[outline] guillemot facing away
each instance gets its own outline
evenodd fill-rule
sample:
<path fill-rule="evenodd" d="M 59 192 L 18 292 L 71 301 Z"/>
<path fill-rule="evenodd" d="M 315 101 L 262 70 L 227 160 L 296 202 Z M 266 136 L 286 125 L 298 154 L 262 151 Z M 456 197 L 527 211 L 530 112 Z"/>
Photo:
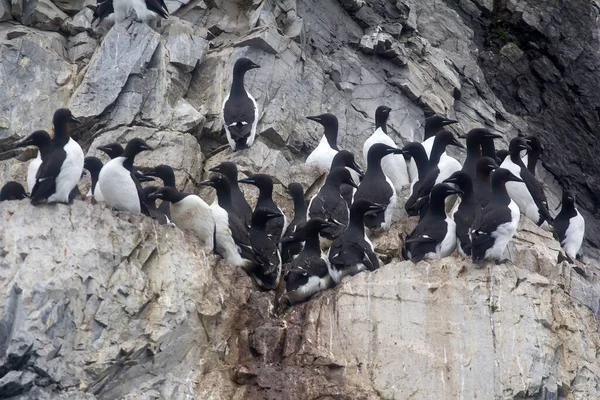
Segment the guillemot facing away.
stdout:
<path fill-rule="evenodd" d="M 347 230 L 333 242 L 328 252 L 327 258 L 329 273 L 333 280 L 338 284 L 345 275 L 354 275 L 364 270 L 372 271 L 379 268 L 379 261 L 374 252 L 373 245 L 367 237 L 365 233 L 364 218 L 372 214 L 380 214 L 386 209 L 385 205 L 374 204 L 366 200 L 356 200 L 350 208 L 350 218 Z"/>
<path fill-rule="evenodd" d="M 90 172 L 91 178 L 91 183 L 90 188 L 86 196 L 93 198 L 98 202 L 103 202 L 104 200 L 101 190 L 98 184 L 99 173 L 103 167 L 102 161 L 96 157 L 92 156 L 87 156 L 84 160 L 84 168 Z"/>
<path fill-rule="evenodd" d="M 317 147 L 309 155 L 306 160 L 306 163 L 316 163 L 329 170 L 333 159 L 339 150 L 337 145 L 338 127 L 338 120 L 336 116 L 329 113 L 307 117 L 307 119 L 317 122 L 324 127 L 324 133 Z"/>
<path fill-rule="evenodd" d="M 20 183 L 13 181 L 9 181 L 4 185 L 0 191 L 0 201 L 8 201 L 19 200 L 27 198 L 24 187 Z"/>
<path fill-rule="evenodd" d="M 292 197 L 294 205 L 294 217 L 286 229 L 282 238 L 281 243 L 282 251 L 281 249 L 282 261 L 284 264 L 293 260 L 303 249 L 303 241 L 291 241 L 290 239 L 294 236 L 298 229 L 302 227 L 306 223 L 307 217 L 307 207 L 304 196 L 304 191 L 302 185 L 298 183 L 292 183 L 288 185 L 288 190 Z"/>
<path fill-rule="evenodd" d="M 454 194 L 462 194 L 462 191 L 456 189 L 445 183 L 441 183 L 434 186 L 431 191 L 430 202 L 427 212 L 415 228 L 411 234 L 406 237 L 403 253 L 404 258 L 416 262 L 423 260 L 435 260 L 449 256 L 454 250 L 456 246 L 456 225 L 452 218 L 446 215 L 445 208 L 445 198 Z"/>
<path fill-rule="evenodd" d="M 149 200 L 160 199 L 164 202 L 170 203 L 171 211 L 171 219 L 176 226 L 182 230 L 191 232 L 201 241 L 203 249 L 214 250 L 215 223 L 212 211 L 209 205 L 198 196 L 191 194 L 179 192 L 175 187 L 168 186 L 158 188 L 147 196 Z"/>
<path fill-rule="evenodd" d="M 35 205 L 46 201 L 50 203 L 57 202 L 68 203 L 72 201 L 71 193 L 75 189 L 82 174 L 84 161 L 84 154 L 79 144 L 70 137 L 67 128 L 69 122 L 80 123 L 68 109 L 60 109 L 55 112 L 53 117 L 54 133 L 54 138 L 52 142 L 52 148 L 48 155 L 43 158 L 36 176 L 36 182 L 31 192 L 31 203 Z"/>
<path fill-rule="evenodd" d="M 523 182 L 520 178 L 516 176 L 508 170 L 503 168 L 498 168 L 493 171 L 491 177 L 493 196 L 492 200 L 487 206 L 482 209 L 473 222 L 470 232 L 472 258 L 473 262 L 477 262 L 485 260 L 493 260 L 499 263 L 507 245 L 516 232 L 518 226 L 520 215 L 519 209 L 515 202 L 509 197 L 506 187 L 507 182 Z"/>
<path fill-rule="evenodd" d="M 562 204 L 562 208 L 560 212 L 554 220 L 555 235 L 567 255 L 571 260 L 569 261 L 574 261 L 581 247 L 583 241 L 585 230 L 585 220 L 575 206 L 576 198 L 574 191 L 563 191 Z"/>
<path fill-rule="evenodd" d="M 482 157 L 478 162 L 476 167 L 477 169 L 477 174 L 475 179 L 473 182 L 473 191 L 476 198 L 481 207 L 487 206 L 493 197 L 490 174 L 493 170 L 499 167 L 493 159 L 489 157 Z"/>
<path fill-rule="evenodd" d="M 456 225 L 456 229 L 457 247 L 458 251 L 461 256 L 471 256 L 471 243 L 469 235 L 469 231 L 476 215 L 482 208 L 473 191 L 473 182 L 470 176 L 466 173 L 462 171 L 457 171 L 443 182 L 455 184 L 462 193 L 452 209 L 449 216 L 453 219 Z"/>
<path fill-rule="evenodd" d="M 384 106 L 379 106 L 376 111 L 375 115 L 376 129 L 374 133 L 366 140 L 363 146 L 363 155 L 365 164 L 368 164 L 368 153 L 370 148 L 377 143 L 381 143 L 397 149 L 397 145 L 387 134 L 387 122 L 391 108 Z M 396 192 L 400 192 L 405 184 L 406 186 L 410 181 L 405 160 L 403 154 L 396 154 L 385 157 L 381 162 L 383 172 L 390 180 L 394 186 Z"/>
<path fill-rule="evenodd" d="M 291 268 L 284 278 L 286 285 L 286 297 L 292 305 L 306 300 L 316 293 L 330 287 L 333 282 L 329 274 L 326 260 L 321 250 L 319 236 L 320 232 L 335 225 L 321 219 L 310 219 L 301 229 L 297 231 L 293 237 L 286 239 L 291 242 L 296 241 L 305 241 L 304 247 L 300 254 L 293 260 Z"/>
<path fill-rule="evenodd" d="M 273 241 L 268 235 L 266 225 L 268 221 L 282 217 L 281 212 L 275 212 L 265 207 L 257 207 L 253 212 L 250 230 L 250 239 L 256 262 L 253 267 L 249 272 L 257 284 L 261 287 L 268 290 L 273 290 L 277 288 L 281 274 L 282 262 L 279 250 L 278 243 Z"/>
<path fill-rule="evenodd" d="M 397 194 L 394 186 L 388 177 L 384 174 L 381 163 L 383 158 L 389 155 L 394 154 L 402 155 L 403 150 L 398 148 L 389 146 L 381 143 L 372 145 L 369 151 L 367 168 L 365 175 L 358 188 L 354 197 L 354 201 L 365 200 L 371 203 L 379 204 L 386 207 L 378 213 L 371 212 L 366 215 L 364 219 L 364 223 L 367 228 L 375 230 L 381 229 L 386 230 L 391 226 L 393 214 L 395 210 L 397 202 Z"/>
<path fill-rule="evenodd" d="M 348 204 L 341 194 L 341 185 L 345 184 L 357 187 L 352 178 L 349 171 L 343 167 L 336 167 L 328 175 L 324 184 L 316 195 L 311 198 L 308 208 L 307 219 L 318 218 L 332 223 L 332 227 L 323 229 L 320 234 L 322 247 L 328 248 L 331 242 L 341 235 L 345 230 L 349 220 L 349 213 Z"/>
<path fill-rule="evenodd" d="M 148 209 L 145 204 L 145 197 L 140 183 L 135 176 L 133 172 L 133 164 L 135 156 L 141 152 L 153 149 L 145 141 L 139 138 L 135 138 L 129 141 L 122 156 L 117 157 L 109 161 L 101 170 L 99 175 L 98 184 L 104 198 L 108 205 L 119 211 L 143 213 L 149 215 Z"/>
<path fill-rule="evenodd" d="M 244 83 L 244 78 L 247 71 L 261 67 L 247 58 L 240 58 L 235 62 L 233 70 L 233 77 L 231 89 L 223 102 L 222 111 L 223 126 L 230 146 L 234 151 L 252 146 L 256 136 L 256 129 L 259 115 L 257 103 L 250 93 L 245 90 Z"/>
<path fill-rule="evenodd" d="M 506 188 L 510 196 L 515 202 L 523 214 L 539 226 L 546 230 L 551 230 L 552 218 L 549 213 L 547 200 L 541 185 L 529 170 L 524 165 L 520 155 L 521 151 L 531 149 L 524 138 L 520 137 L 516 137 L 511 140 L 509 147 L 509 156 L 502 163 L 500 167 L 510 170 L 513 174 L 520 178 L 523 182 L 511 181 L 506 184 Z"/>
<path fill-rule="evenodd" d="M 52 139 L 49 134 L 49 133 L 43 130 L 39 130 L 34 132 L 23 140 L 15 144 L 15 148 L 31 146 L 35 146 L 39 149 L 36 158 L 29 163 L 27 174 L 27 181 L 28 191 L 31 193 L 35 184 L 37 173 L 42 163 L 42 157 L 46 157 L 52 150 Z"/>
<path fill-rule="evenodd" d="M 266 229 L 267 233 L 275 243 L 279 242 L 287 225 L 287 220 L 281 209 L 276 205 L 272 198 L 273 186 L 273 180 L 269 175 L 263 174 L 254 174 L 248 178 L 240 180 L 237 182 L 255 185 L 259 190 L 259 194 L 255 209 L 258 208 L 265 208 L 273 213 L 280 213 L 279 217 L 270 218 L 266 223 Z"/>
<path fill-rule="evenodd" d="M 231 187 L 231 193 L 232 203 L 235 211 L 242 219 L 247 226 L 250 226 L 252 214 L 252 209 L 245 198 L 238 184 L 238 170 L 236 165 L 232 162 L 223 162 L 215 167 L 209 169 L 209 171 L 222 174 L 229 180 Z"/>

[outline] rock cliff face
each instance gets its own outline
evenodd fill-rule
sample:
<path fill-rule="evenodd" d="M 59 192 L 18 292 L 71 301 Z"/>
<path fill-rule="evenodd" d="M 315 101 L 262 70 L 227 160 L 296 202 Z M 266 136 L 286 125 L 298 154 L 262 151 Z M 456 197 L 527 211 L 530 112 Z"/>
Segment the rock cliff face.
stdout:
<path fill-rule="evenodd" d="M 224 160 L 235 160 L 243 175 L 262 171 L 275 177 L 275 198 L 289 215 L 292 206 L 284 186 L 296 180 L 313 192 L 326 171 L 301 163 L 320 138 L 320 128 L 304 117 L 330 111 L 340 118 L 340 146 L 361 153 L 363 140 L 373 131 L 376 106 L 391 105 L 390 133 L 399 144 L 421 139 L 423 118 L 434 111 L 458 119 L 457 133 L 482 125 L 505 135 L 504 144 L 519 133 L 536 133 L 544 144 L 543 167 L 537 174 L 548 186 L 550 206 L 557 206 L 562 187 L 575 189 L 587 226 L 584 265 L 557 264 L 559 245 L 546 233 L 524 221 L 507 254 L 514 264 L 479 268 L 456 256 L 431 264 L 398 261 L 401 237 L 414 221 L 397 224 L 389 234 L 376 240 L 377 252 L 386 265 L 372 274 L 361 274 L 303 304 L 287 310 L 278 305 L 278 294 L 258 291 L 244 273 L 203 252 L 193 238 L 174 227 L 160 226 L 141 215 L 115 214 L 103 206 L 77 201 L 73 204 L 33 208 L 26 202 L 0 203 L 0 398 L 39 399 L 121 399 L 450 398 L 587 399 L 599 397 L 600 270 L 596 264 L 600 237 L 598 168 L 595 154 L 600 98 L 594 89 L 600 82 L 597 23 L 599 5 L 595 1 L 363 0 L 174 0 L 166 2 L 173 16 L 152 27 L 137 23 L 91 25 L 93 1 L 0 0 L 0 181 L 23 180 L 32 151 L 15 152 L 10 144 L 37 129 L 50 129 L 53 111 L 67 105 L 84 123 L 73 135 L 89 154 L 97 155 L 96 146 L 140 136 L 156 149 L 135 160 L 142 170 L 164 162 L 174 166 L 178 187 L 212 200 L 213 192 L 197 187 L 209 168 Z M 251 149 L 231 154 L 220 131 L 221 104 L 231 81 L 232 61 L 245 55 L 263 67 L 248 74 L 246 83 L 260 107 L 259 139 Z M 254 187 L 243 187 L 250 199 L 257 197 Z"/>

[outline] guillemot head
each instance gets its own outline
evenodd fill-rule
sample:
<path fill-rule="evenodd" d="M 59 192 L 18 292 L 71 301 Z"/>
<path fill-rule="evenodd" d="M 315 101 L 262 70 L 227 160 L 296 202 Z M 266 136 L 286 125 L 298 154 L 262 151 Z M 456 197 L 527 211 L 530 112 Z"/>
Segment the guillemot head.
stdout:
<path fill-rule="evenodd" d="M 35 146 L 40 149 L 45 148 L 51 145 L 52 140 L 48 132 L 44 130 L 39 130 L 34 132 L 20 142 L 15 143 L 15 148 L 18 148 L 30 146 Z"/>
<path fill-rule="evenodd" d="M 492 181 L 492 185 L 503 184 L 511 181 L 514 182 L 523 182 L 523 180 L 515 175 L 509 170 L 504 168 L 497 168 L 491 173 Z"/>
<path fill-rule="evenodd" d="M 251 225 L 256 226 L 264 226 L 269 220 L 283 216 L 283 214 L 268 209 L 264 207 L 260 207 L 255 209 L 252 215 Z"/>
<path fill-rule="evenodd" d="M 476 128 L 469 131 L 466 136 L 467 143 L 467 147 L 479 146 L 484 140 L 488 139 L 502 138 L 502 135 L 492 133 L 488 129 L 482 128 Z"/>
<path fill-rule="evenodd" d="M 237 178 L 238 174 L 237 166 L 232 162 L 227 161 L 221 163 L 215 167 L 209 169 L 210 172 L 220 173 L 228 178 L 232 182 L 237 182 Z"/>
<path fill-rule="evenodd" d="M 455 146 L 464 149 L 464 145 L 461 144 L 452 133 L 446 130 L 440 130 L 442 131 L 438 131 L 435 135 L 435 143 L 439 143 L 444 148 L 445 148 L 450 145 L 451 146 Z"/>
<path fill-rule="evenodd" d="M 429 117 L 425 119 L 424 136 L 424 140 L 425 140 L 434 135 L 445 126 L 452 124 L 458 123 L 458 121 L 450 119 L 438 115 L 434 115 Z"/>
<path fill-rule="evenodd" d="M 326 181 L 328 183 L 337 185 L 346 184 L 358 189 L 358 185 L 354 181 L 348 169 L 344 167 L 337 167 L 332 169 L 329 174 Z"/>
<path fill-rule="evenodd" d="M 390 154 L 403 154 L 403 149 L 392 147 L 382 143 L 377 143 L 370 147 L 367 156 L 367 164 L 369 165 L 375 162 L 380 162 L 382 158 Z"/>
<path fill-rule="evenodd" d="M 512 156 L 517 156 L 524 150 L 531 150 L 531 148 L 527 143 L 526 139 L 523 137 L 516 137 L 511 140 L 511 141 L 509 145 L 509 154 Z"/>
<path fill-rule="evenodd" d="M 489 157 L 482 157 L 477 163 L 477 172 L 484 175 L 489 175 L 494 169 L 499 168 L 499 167 L 496 162 L 496 161 Z"/>
<path fill-rule="evenodd" d="M 330 113 L 327 113 L 319 115 L 306 117 L 307 119 L 320 123 L 324 128 L 324 134 L 331 148 L 337 150 L 337 138 L 339 126 L 337 117 Z"/>
<path fill-rule="evenodd" d="M 102 161 L 98 158 L 93 156 L 87 156 L 84 160 L 84 169 L 88 170 L 92 176 L 98 176 L 99 173 L 103 166 L 103 165 Z"/>
<path fill-rule="evenodd" d="M 331 169 L 341 166 L 343 167 L 347 167 L 357 172 L 361 177 L 365 174 L 357 163 L 356 164 L 355 158 L 353 153 L 347 150 L 340 150 L 334 157 L 331 164 Z"/>
<path fill-rule="evenodd" d="M 160 199 L 164 201 L 168 201 L 175 204 L 177 201 L 181 200 L 180 192 L 176 189 L 172 187 L 168 186 L 158 187 L 152 187 L 148 186 L 150 187 L 144 188 L 144 190 L 148 189 L 149 193 L 146 195 L 147 199 L 152 200 Z M 147 188 L 153 188 L 151 190 Z"/>
<path fill-rule="evenodd" d="M 62 108 L 55 111 L 53 118 L 53 124 L 56 129 L 60 130 L 61 129 L 66 129 L 68 123 L 72 122 L 75 123 L 80 123 L 80 121 L 73 116 L 71 110 L 64 108 Z"/>
<path fill-rule="evenodd" d="M 248 71 L 253 69 L 260 68 L 260 66 L 249 59 L 244 57 L 239 59 L 235 61 L 234 67 L 234 71 L 233 69 L 234 74 L 244 74 Z"/>
<path fill-rule="evenodd" d="M 391 108 L 387 106 L 380 106 L 376 109 L 375 116 L 376 128 L 381 128 L 386 134 L 387 132 L 386 126 L 391 110 Z"/>
<path fill-rule="evenodd" d="M 119 157 L 124 153 L 124 149 L 122 145 L 118 143 L 111 143 L 106 145 L 97 147 L 97 150 L 101 151 L 105 153 L 109 156 L 110 159 L 115 159 L 113 158 Z"/>
<path fill-rule="evenodd" d="M 150 170 L 142 174 L 147 177 L 156 177 L 162 180 L 165 186 L 175 186 L 175 176 L 172 168 L 168 165 L 161 164 Z"/>
<path fill-rule="evenodd" d="M 134 157 L 142 151 L 153 150 L 153 148 L 146 143 L 143 139 L 139 138 L 134 138 L 129 141 L 126 146 L 123 155 L 126 158 L 130 158 Z"/>
<path fill-rule="evenodd" d="M 244 183 L 253 185 L 257 187 L 261 191 L 272 191 L 273 187 L 273 182 L 272 178 L 268 175 L 264 174 L 255 174 L 247 178 L 237 181 L 240 183 Z"/>
<path fill-rule="evenodd" d="M 27 196 L 25 190 L 21 184 L 17 182 L 13 181 L 9 181 L 4 185 L 0 191 L 0 201 L 5 201 L 20 200 L 28 197 Z"/>
<path fill-rule="evenodd" d="M 473 186 L 471 177 L 466 173 L 462 171 L 455 171 L 450 177 L 443 181 L 443 183 L 451 183 L 457 186 L 463 193 L 467 193 L 472 191 Z"/>

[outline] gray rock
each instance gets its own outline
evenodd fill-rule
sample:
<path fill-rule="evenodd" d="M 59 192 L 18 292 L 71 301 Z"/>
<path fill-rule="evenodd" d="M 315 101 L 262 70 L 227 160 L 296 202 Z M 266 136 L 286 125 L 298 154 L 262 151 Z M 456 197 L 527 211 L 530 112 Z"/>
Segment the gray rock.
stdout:
<path fill-rule="evenodd" d="M 86 7 L 72 17 L 65 19 L 62 25 L 62 30 L 68 31 L 70 35 L 76 35 L 81 32 L 93 29 L 92 28 L 91 22 L 93 18 L 93 11 L 89 8 Z"/>
<path fill-rule="evenodd" d="M 50 0 L 37 0 L 30 2 L 24 0 L 27 4 L 24 8 L 24 12 L 21 17 L 23 24 L 44 30 L 58 31 L 62 23 L 68 16 L 51 2 Z"/>
<path fill-rule="evenodd" d="M 184 99 L 180 99 L 176 104 L 173 111 L 173 118 L 171 122 L 171 126 L 174 130 L 184 132 L 191 132 L 202 126 L 205 120 L 203 115 Z"/>
<path fill-rule="evenodd" d="M 274 54 L 278 54 L 285 50 L 288 44 L 289 39 L 281 35 L 273 28 L 268 27 L 263 29 L 259 29 L 249 35 L 243 40 L 237 43 L 236 46 L 241 47 L 249 46 Z"/>
<path fill-rule="evenodd" d="M 86 59 L 89 60 L 92 56 L 97 47 L 97 43 L 95 39 L 91 38 L 86 32 L 82 32 L 74 36 L 69 37 L 68 51 L 69 57 L 72 62 L 78 62 L 82 61 Z"/>
<path fill-rule="evenodd" d="M 75 14 L 82 10 L 89 5 L 96 5 L 96 2 L 93 0 L 52 0 L 53 3 L 61 10 L 70 15 Z"/>
<path fill-rule="evenodd" d="M 345 9 L 351 12 L 355 11 L 359 9 L 365 5 L 365 1 L 363 0 L 340 0 L 340 2 Z"/>
<path fill-rule="evenodd" d="M 180 24 L 177 25 L 173 24 L 168 27 L 168 39 L 166 45 L 170 62 L 184 71 L 189 73 L 201 62 L 208 47 L 207 41 L 193 33 L 193 27 Z"/>
<path fill-rule="evenodd" d="M 5 21 L 11 20 L 12 18 L 12 7 L 9 0 L 0 0 L 0 22 Z"/>
<path fill-rule="evenodd" d="M 143 74 L 158 45 L 160 35 L 151 29 L 148 25 L 141 23 L 134 23 L 127 28 L 124 24 L 117 24 L 111 29 L 102 42 L 101 46 L 91 59 L 85 76 L 82 82 L 78 87 L 71 100 L 71 110 L 77 117 L 90 118 L 101 115 L 118 97 L 130 76 Z"/>

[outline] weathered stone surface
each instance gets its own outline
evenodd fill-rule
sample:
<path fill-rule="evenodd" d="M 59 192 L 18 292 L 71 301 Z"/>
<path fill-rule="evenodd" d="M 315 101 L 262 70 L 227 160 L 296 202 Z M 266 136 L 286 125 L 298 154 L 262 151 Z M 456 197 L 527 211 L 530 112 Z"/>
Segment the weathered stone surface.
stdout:
<path fill-rule="evenodd" d="M 93 11 L 89 8 L 84 8 L 78 13 L 75 16 L 65 19 L 61 27 L 62 30 L 68 31 L 70 35 L 76 35 L 81 32 L 87 31 L 87 30 L 92 28 L 91 22 L 93 18 Z"/>
<path fill-rule="evenodd" d="M 85 59 L 90 59 L 96 49 L 97 43 L 95 39 L 90 37 L 86 32 L 82 32 L 74 36 L 69 37 L 68 49 L 68 53 L 69 57 L 72 62 L 79 62 Z"/>
<path fill-rule="evenodd" d="M 42 0 L 28 1 L 24 0 L 26 4 L 24 8 L 24 12 L 21 18 L 23 24 L 44 30 L 58 31 L 62 23 L 68 16 L 49 0 Z"/>
<path fill-rule="evenodd" d="M 116 100 L 131 74 L 136 75 L 143 74 L 158 45 L 160 35 L 143 23 L 135 23 L 128 27 L 123 24 L 116 24 L 109 32 L 102 42 L 100 47 L 91 59 L 86 75 L 71 99 L 71 109 L 74 114 L 79 117 L 89 118 L 99 116 Z"/>
<path fill-rule="evenodd" d="M 201 62 L 208 47 L 208 42 L 204 39 L 194 34 L 193 26 L 181 23 L 168 25 L 168 37 L 166 46 L 170 62 L 180 68 L 185 72 L 190 72 Z"/>
<path fill-rule="evenodd" d="M 66 13 L 71 14 L 75 14 L 83 9 L 89 5 L 96 5 L 96 2 L 93 0 L 52 0 L 53 3 L 60 9 Z"/>
<path fill-rule="evenodd" d="M 12 7 L 9 0 L 0 0 L 0 22 L 7 21 L 12 19 Z"/>

